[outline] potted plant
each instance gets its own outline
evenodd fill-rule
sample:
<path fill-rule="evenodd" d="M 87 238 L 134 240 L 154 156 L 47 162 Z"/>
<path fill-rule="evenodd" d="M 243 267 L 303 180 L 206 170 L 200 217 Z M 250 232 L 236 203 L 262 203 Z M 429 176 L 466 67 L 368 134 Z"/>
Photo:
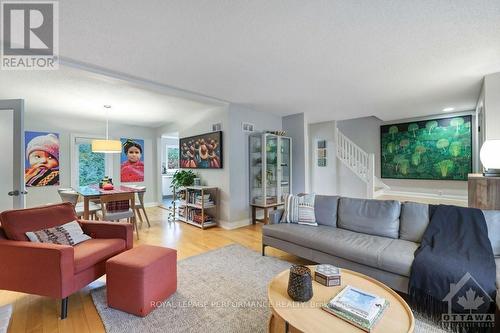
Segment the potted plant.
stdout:
<path fill-rule="evenodd" d="M 192 186 L 194 182 L 194 179 L 198 177 L 197 176 L 193 171 L 189 170 L 177 170 L 174 174 L 172 180 L 171 187 L 175 189 L 178 189 L 182 187 L 188 186 Z"/>

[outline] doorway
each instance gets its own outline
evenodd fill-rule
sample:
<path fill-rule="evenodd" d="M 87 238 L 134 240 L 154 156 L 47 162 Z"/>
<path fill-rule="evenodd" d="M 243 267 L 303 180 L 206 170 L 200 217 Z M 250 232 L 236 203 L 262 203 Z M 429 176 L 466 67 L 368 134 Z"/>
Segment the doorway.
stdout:
<path fill-rule="evenodd" d="M 179 137 L 178 133 L 168 133 L 161 136 L 161 164 L 160 169 L 161 175 L 161 207 L 168 209 L 173 209 L 173 202 L 174 198 L 173 194 L 173 190 L 171 186 L 174 173 L 179 169 Z"/>
<path fill-rule="evenodd" d="M 3 145 L 3 155 L 0 159 L 0 169 L 3 175 L 5 176 L 1 186 L 2 192 L 0 196 L 0 212 L 9 209 L 19 209 L 25 207 L 25 196 L 27 193 L 25 189 L 24 172 L 25 151 L 24 138 L 24 100 L 19 99 L 13 100 L 0 100 L 0 139 Z"/>

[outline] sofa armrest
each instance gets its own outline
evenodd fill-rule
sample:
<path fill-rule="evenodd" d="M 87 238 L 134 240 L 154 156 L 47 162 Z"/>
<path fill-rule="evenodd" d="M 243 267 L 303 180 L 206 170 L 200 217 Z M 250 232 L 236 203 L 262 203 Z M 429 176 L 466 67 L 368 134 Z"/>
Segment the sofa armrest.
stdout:
<path fill-rule="evenodd" d="M 77 222 L 79 222 L 84 232 L 88 235 L 93 238 L 104 239 L 108 239 L 115 238 L 122 239 L 126 241 L 126 248 L 130 250 L 133 246 L 133 228 L 132 224 L 128 223 L 110 222 L 100 222 L 80 220 Z"/>
<path fill-rule="evenodd" d="M 34 243 L 27 241 L 0 240 L 0 289 L 3 289 L 57 298 L 65 298 L 73 291 L 74 263 L 74 250 L 72 246 L 47 243 Z"/>
<path fill-rule="evenodd" d="M 273 210 L 269 212 L 269 224 L 279 224 L 284 211 L 282 208 L 280 209 Z"/>

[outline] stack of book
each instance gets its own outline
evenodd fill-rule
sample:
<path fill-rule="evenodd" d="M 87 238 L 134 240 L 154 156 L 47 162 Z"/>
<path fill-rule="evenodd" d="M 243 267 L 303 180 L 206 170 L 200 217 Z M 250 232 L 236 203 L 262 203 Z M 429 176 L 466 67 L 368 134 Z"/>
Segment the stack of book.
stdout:
<path fill-rule="evenodd" d="M 201 213 L 196 213 L 196 211 L 193 215 L 193 216 L 192 220 L 197 223 L 202 224 L 202 220 L 203 221 Z M 208 215 L 205 215 L 204 218 L 204 222 L 207 223 L 212 222 L 212 217 Z"/>
<path fill-rule="evenodd" d="M 273 196 L 269 196 L 264 199 L 262 196 L 261 196 L 254 198 L 254 204 L 265 205 L 269 205 L 274 204 L 277 202 L 277 198 Z"/>
<path fill-rule="evenodd" d="M 383 314 L 388 305 L 388 301 L 375 295 L 363 291 L 352 286 L 348 285 L 324 306 L 322 308 L 326 311 L 354 325 L 367 332 L 371 332 Z"/>
<path fill-rule="evenodd" d="M 212 199 L 211 198 L 210 194 L 205 194 L 202 196 L 203 195 L 198 195 L 195 197 L 194 204 L 201 206 L 203 205 L 205 208 L 209 207 L 214 206 L 214 203 Z"/>

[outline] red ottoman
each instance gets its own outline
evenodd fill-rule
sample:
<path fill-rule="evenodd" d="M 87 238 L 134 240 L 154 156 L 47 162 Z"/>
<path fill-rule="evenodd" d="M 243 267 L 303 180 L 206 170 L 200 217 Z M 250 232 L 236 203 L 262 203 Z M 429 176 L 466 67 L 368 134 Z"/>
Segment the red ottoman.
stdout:
<path fill-rule="evenodd" d="M 108 306 L 120 310 L 143 317 L 153 310 L 157 305 L 175 292 L 177 287 L 176 250 L 162 247 L 146 245 L 141 245 L 111 258 L 106 262 L 107 298 Z"/>

